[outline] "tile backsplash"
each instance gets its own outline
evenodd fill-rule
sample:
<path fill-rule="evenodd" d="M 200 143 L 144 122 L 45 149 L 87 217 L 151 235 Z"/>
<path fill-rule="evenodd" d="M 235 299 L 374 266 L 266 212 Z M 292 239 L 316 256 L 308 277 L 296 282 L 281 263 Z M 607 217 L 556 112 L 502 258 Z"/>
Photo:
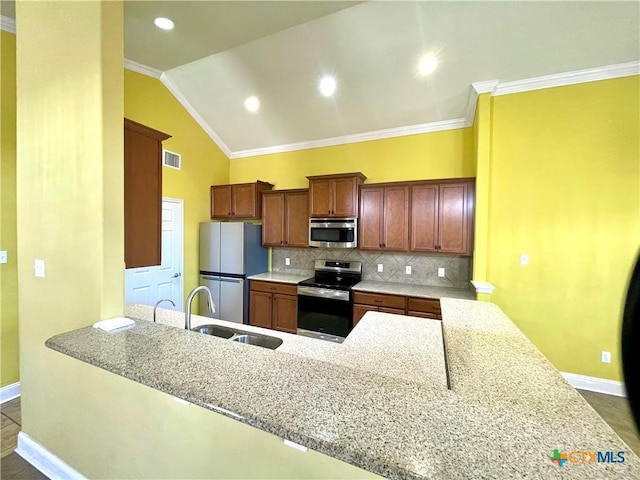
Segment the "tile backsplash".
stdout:
<path fill-rule="evenodd" d="M 365 280 L 427 285 L 431 286 L 461 288 L 467 289 L 471 288 L 472 258 L 468 257 L 406 253 L 369 252 L 352 249 L 291 248 L 272 248 L 272 271 L 286 273 L 308 273 L 312 276 L 315 259 L 327 259 L 361 261 L 363 268 L 363 279 Z M 445 277 L 438 277 L 438 268 L 445 268 Z M 383 272 L 378 272 L 376 267 L 379 263 L 383 264 Z M 406 266 L 411 266 L 412 271 L 410 275 L 405 274 Z M 290 266 L 285 264 L 285 258 L 290 258 Z"/>

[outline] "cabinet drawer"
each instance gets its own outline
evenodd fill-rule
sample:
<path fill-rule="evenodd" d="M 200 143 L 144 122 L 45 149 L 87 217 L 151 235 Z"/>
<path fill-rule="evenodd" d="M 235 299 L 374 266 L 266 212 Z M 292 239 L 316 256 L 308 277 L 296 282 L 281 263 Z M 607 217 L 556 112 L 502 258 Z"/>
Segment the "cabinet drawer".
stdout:
<path fill-rule="evenodd" d="M 442 318 L 440 314 L 428 313 L 416 311 L 411 311 L 410 309 L 407 313 L 408 316 L 412 316 L 415 317 L 432 319 L 441 320 Z"/>
<path fill-rule="evenodd" d="M 395 308 L 405 310 L 405 297 L 401 296 L 381 294 L 373 294 L 367 293 L 355 292 L 353 297 L 354 303 L 384 307 Z"/>
<path fill-rule="evenodd" d="M 293 284 L 288 284 L 282 283 L 251 280 L 250 286 L 251 290 L 288 295 L 297 295 L 297 285 Z"/>
<path fill-rule="evenodd" d="M 437 299 L 430 299 L 424 298 L 410 297 L 408 299 L 407 310 L 420 312 L 437 314 L 439 315 L 441 311 L 440 306 L 440 301 Z"/>

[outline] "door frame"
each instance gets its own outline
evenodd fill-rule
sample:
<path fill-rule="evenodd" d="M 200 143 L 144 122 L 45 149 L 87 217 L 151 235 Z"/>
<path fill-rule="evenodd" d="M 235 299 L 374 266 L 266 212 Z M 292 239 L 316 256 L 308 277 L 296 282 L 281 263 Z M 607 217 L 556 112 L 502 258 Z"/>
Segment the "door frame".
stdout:
<path fill-rule="evenodd" d="M 184 249 L 184 199 L 162 196 L 162 203 L 166 202 L 175 204 L 179 207 L 180 217 L 179 227 L 180 229 L 179 235 L 181 248 L 179 254 L 179 270 L 181 274 L 178 278 L 179 284 L 179 297 L 182 301 L 184 297 Z M 176 306 L 178 311 L 182 311 L 183 304 Z"/>

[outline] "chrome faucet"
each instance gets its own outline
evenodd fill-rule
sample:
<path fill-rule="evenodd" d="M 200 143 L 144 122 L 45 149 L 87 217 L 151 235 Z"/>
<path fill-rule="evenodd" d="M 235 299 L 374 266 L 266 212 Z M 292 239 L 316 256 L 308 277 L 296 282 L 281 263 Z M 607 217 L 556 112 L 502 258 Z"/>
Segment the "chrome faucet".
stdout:
<path fill-rule="evenodd" d="M 156 312 L 159 305 L 163 302 L 170 302 L 175 308 L 175 303 L 170 299 L 162 299 L 155 303 L 153 314 L 153 322 L 156 322 Z"/>
<path fill-rule="evenodd" d="M 193 289 L 189 294 L 185 302 L 185 329 L 190 330 L 191 328 L 191 304 L 193 299 L 197 293 L 202 291 L 206 292 L 208 298 L 207 299 L 209 313 L 215 313 L 215 307 L 212 296 L 211 292 L 208 287 L 204 286 L 200 286 Z"/>

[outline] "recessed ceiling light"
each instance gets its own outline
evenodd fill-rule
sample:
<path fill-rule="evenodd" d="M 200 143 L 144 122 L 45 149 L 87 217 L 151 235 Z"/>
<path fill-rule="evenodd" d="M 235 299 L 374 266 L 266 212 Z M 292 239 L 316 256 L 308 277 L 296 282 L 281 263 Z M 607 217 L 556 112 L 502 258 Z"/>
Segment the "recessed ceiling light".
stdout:
<path fill-rule="evenodd" d="M 159 28 L 165 30 L 172 30 L 174 27 L 174 22 L 171 20 L 167 18 L 161 17 L 159 17 L 154 20 L 154 24 Z"/>
<path fill-rule="evenodd" d="M 421 75 L 426 76 L 432 73 L 437 67 L 438 62 L 436 57 L 432 54 L 426 54 L 420 58 L 418 66 L 418 70 Z"/>
<path fill-rule="evenodd" d="M 247 110 L 251 112 L 255 112 L 259 109 L 260 105 L 259 99 L 258 98 L 254 96 L 250 96 L 245 100 L 244 104 Z"/>
<path fill-rule="evenodd" d="M 332 97 L 336 90 L 337 84 L 335 77 L 331 76 L 324 76 L 320 81 L 319 87 L 322 94 L 326 97 Z"/>

